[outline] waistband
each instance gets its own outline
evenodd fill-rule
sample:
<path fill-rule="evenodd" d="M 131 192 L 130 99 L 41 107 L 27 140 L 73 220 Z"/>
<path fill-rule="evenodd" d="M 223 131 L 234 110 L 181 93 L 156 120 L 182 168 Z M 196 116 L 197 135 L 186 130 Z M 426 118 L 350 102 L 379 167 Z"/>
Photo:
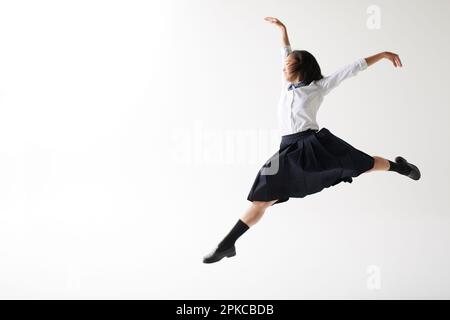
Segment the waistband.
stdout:
<path fill-rule="evenodd" d="M 302 131 L 291 134 L 281 136 L 281 143 L 289 143 L 294 142 L 300 138 L 301 137 L 307 136 L 318 132 L 320 130 L 314 129 L 309 129 Z"/>

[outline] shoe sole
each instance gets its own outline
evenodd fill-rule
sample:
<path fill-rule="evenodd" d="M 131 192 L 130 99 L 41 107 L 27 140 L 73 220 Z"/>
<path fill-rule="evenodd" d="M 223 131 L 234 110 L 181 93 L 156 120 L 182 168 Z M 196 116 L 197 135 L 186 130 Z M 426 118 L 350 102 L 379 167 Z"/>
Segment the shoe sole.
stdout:
<path fill-rule="evenodd" d="M 218 259 L 206 261 L 203 261 L 203 263 L 212 263 L 217 262 L 221 260 L 225 257 L 230 258 L 228 257 L 232 257 L 236 255 L 236 252 L 234 252 L 223 256 Z"/>

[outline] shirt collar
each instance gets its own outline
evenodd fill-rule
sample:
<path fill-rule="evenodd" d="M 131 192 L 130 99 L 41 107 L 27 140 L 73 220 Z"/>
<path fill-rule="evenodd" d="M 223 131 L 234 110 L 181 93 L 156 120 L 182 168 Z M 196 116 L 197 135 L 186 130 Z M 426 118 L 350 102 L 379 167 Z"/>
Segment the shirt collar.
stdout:
<path fill-rule="evenodd" d="M 292 90 L 293 88 L 297 88 L 302 86 L 306 86 L 306 83 L 303 81 L 301 81 L 297 83 L 292 83 L 288 86 L 288 90 Z"/>

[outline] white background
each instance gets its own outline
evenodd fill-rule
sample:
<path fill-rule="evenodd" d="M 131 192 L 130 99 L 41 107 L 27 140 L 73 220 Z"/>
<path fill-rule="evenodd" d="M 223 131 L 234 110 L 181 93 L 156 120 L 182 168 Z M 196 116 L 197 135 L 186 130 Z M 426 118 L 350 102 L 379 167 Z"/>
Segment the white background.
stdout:
<path fill-rule="evenodd" d="M 0 298 L 53 299 L 83 298 L 128 299 L 260 299 L 343 298 L 347 299 L 450 298 L 449 138 L 450 92 L 449 1 L 223 1 L 1 1 L 0 6 Z M 293 49 L 305 49 L 316 55 L 325 76 L 353 60 L 387 50 L 399 53 L 405 67 L 396 70 L 386 59 L 346 81 L 325 99 L 317 117 L 319 124 L 366 153 L 392 159 L 399 154 L 420 167 L 423 177 L 418 182 L 392 172 L 372 172 L 300 200 L 294 198 L 268 209 L 263 218 L 237 241 L 237 256 L 212 264 L 202 264 L 202 258 L 223 238 L 250 204 L 246 198 L 260 165 L 278 148 L 279 136 L 254 161 L 221 161 L 219 156 L 225 132 L 277 132 L 276 106 L 280 91 L 280 31 L 262 19 L 274 15 L 286 24 Z M 380 8 L 380 29 L 370 29 L 367 24 L 370 4 Z M 200 131 L 201 146 L 193 144 Z"/>

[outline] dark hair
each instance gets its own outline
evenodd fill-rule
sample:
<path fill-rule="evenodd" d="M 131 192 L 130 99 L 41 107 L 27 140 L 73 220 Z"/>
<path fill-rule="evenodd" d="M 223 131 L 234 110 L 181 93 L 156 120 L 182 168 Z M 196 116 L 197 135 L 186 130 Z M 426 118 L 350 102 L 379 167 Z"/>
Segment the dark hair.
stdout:
<path fill-rule="evenodd" d="M 296 61 L 298 61 L 293 65 L 294 69 L 294 72 L 299 72 L 302 80 L 308 86 L 313 80 L 319 80 L 323 78 L 320 67 L 317 61 L 313 55 L 309 52 L 304 50 L 294 50 L 292 52 Z"/>

